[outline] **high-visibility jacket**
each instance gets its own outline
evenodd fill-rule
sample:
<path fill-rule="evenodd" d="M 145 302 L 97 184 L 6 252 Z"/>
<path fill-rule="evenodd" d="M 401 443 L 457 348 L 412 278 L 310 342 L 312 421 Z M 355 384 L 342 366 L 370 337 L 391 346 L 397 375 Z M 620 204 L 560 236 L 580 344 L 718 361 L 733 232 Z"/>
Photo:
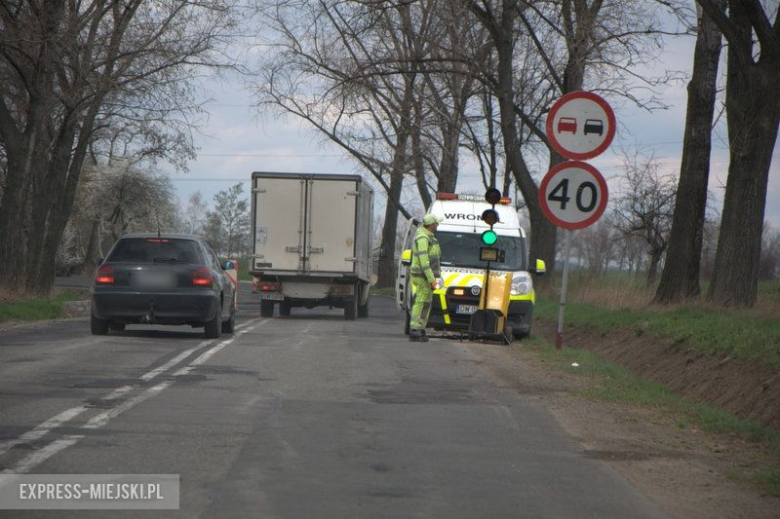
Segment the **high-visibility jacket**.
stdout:
<path fill-rule="evenodd" d="M 416 232 L 412 249 L 411 275 L 423 275 L 430 284 L 437 278 L 441 277 L 441 250 L 438 241 L 432 232 L 421 225 Z"/>

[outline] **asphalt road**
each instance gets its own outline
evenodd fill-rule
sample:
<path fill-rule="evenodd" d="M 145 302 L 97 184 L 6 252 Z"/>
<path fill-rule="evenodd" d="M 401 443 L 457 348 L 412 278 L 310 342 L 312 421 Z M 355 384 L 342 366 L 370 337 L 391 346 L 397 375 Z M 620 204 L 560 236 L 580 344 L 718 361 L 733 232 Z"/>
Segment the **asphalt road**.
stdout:
<path fill-rule="evenodd" d="M 402 333 L 402 321 L 390 298 L 373 298 L 370 318 L 345 322 L 341 309 L 294 309 L 291 318 L 259 318 L 259 305 L 244 296 L 235 336 L 206 341 L 201 330 L 182 327 L 135 327 L 104 337 L 92 337 L 86 318 L 17 326 L 0 331 L 0 472 L 38 474 L 179 474 L 181 483 L 180 510 L 122 512 L 127 517 L 254 517 L 271 518 L 430 517 L 633 518 L 666 517 L 660 509 L 602 462 L 587 455 L 534 398 L 486 378 L 477 368 L 477 359 L 462 342 L 441 339 L 422 344 L 408 342 Z M 0 511 L 2 517 L 103 517 L 107 512 Z"/>

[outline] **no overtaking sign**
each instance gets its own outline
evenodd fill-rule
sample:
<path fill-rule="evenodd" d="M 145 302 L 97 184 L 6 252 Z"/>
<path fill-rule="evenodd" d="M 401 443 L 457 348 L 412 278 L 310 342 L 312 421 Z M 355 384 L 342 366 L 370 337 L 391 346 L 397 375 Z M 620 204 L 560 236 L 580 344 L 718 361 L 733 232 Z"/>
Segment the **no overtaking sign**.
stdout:
<path fill-rule="evenodd" d="M 606 150 L 613 140 L 615 133 L 615 116 L 609 104 L 602 98 L 595 93 L 578 91 L 567 94 L 557 100 L 550 110 L 546 124 L 546 132 L 551 145 L 558 153 L 567 158 L 577 160 L 583 160 L 593 158 Z"/>

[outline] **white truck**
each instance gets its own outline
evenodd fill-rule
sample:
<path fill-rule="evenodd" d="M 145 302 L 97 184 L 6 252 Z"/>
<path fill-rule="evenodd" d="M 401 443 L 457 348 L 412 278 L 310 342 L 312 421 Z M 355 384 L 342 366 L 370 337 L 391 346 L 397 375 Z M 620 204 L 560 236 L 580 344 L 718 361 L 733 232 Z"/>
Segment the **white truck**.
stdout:
<path fill-rule="evenodd" d="M 481 234 L 490 227 L 481 220 L 482 213 L 491 207 L 483 197 L 448 193 L 437 193 L 437 199 L 428 207 L 428 212 L 442 217 L 443 221 L 439 224 L 435 235 L 441 247 L 441 281 L 438 288 L 434 291 L 428 327 L 440 330 L 468 330 L 472 315 L 477 311 L 487 263 L 480 260 Z M 504 251 L 505 255 L 503 262 L 491 262 L 491 270 L 510 272 L 512 276 L 507 322 L 515 338 L 530 335 L 535 296 L 531 274 L 542 275 L 545 271 L 545 261 L 537 260 L 529 267 L 526 235 L 520 224 L 517 212 L 506 198 L 494 207 L 500 218 L 493 228 L 499 238 L 494 246 Z M 400 263 L 397 270 L 396 305 L 405 315 L 405 331 L 408 335 L 413 294 L 409 276 L 412 240 L 418 226 L 412 224 L 408 231 Z"/>
<path fill-rule="evenodd" d="M 249 271 L 254 276 L 253 291 L 260 296 L 261 316 L 271 317 L 278 302 L 280 316 L 289 316 L 293 307 L 313 308 L 319 306 L 343 308 L 346 320 L 368 316 L 369 292 L 372 276 L 372 244 L 373 190 L 357 175 L 299 174 L 268 172 L 253 172 L 251 193 L 253 252 Z"/>

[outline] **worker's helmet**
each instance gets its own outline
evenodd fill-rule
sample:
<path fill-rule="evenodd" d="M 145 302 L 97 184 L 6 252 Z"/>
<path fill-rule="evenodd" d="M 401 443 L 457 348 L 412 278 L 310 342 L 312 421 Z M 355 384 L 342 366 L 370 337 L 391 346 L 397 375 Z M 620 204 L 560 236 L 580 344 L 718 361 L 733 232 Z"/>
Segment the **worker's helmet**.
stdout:
<path fill-rule="evenodd" d="M 426 214 L 423 218 L 423 226 L 429 226 L 435 224 L 441 223 L 443 221 L 443 217 L 437 215 L 431 214 Z"/>

